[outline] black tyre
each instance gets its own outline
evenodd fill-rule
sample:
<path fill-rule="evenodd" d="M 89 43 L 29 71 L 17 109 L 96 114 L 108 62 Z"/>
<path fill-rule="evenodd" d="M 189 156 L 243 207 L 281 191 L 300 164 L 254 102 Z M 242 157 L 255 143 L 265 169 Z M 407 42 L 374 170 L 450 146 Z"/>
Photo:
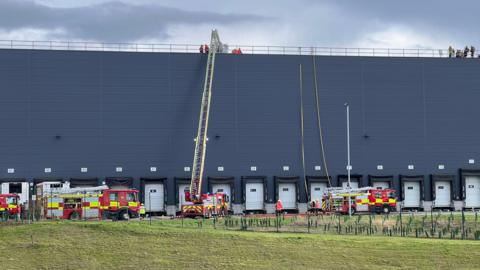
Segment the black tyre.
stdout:
<path fill-rule="evenodd" d="M 130 215 L 129 215 L 128 211 L 121 211 L 119 214 L 119 220 L 128 220 L 130 219 Z"/>
<path fill-rule="evenodd" d="M 385 214 L 389 214 L 390 212 L 390 207 L 388 206 L 384 206 L 382 212 Z"/>
<path fill-rule="evenodd" d="M 69 217 L 70 220 L 79 220 L 80 218 L 80 216 L 78 212 L 72 212 Z"/>
<path fill-rule="evenodd" d="M 137 218 L 141 216 L 137 213 L 130 211 L 129 212 L 129 217 L 132 218 Z"/>

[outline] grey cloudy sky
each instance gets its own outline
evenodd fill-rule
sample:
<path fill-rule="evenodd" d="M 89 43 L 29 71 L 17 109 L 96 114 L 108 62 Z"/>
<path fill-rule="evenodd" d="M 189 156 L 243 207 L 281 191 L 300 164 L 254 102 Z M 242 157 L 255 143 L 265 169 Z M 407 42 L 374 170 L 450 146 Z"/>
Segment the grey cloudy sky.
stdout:
<path fill-rule="evenodd" d="M 0 0 L 0 39 L 45 40 L 66 40 L 115 42 L 164 43 L 182 43 L 197 44 L 208 41 L 211 28 L 218 28 L 224 42 L 231 44 L 256 45 L 282 45 L 360 47 L 419 48 L 444 48 L 451 44 L 457 47 L 472 44 L 480 48 L 479 21 L 480 0 L 464 0 L 460 2 L 439 0 L 404 0 L 400 1 L 378 0 L 246 0 L 238 1 L 216 0 L 205 1 L 191 0 L 11 0 Z"/>

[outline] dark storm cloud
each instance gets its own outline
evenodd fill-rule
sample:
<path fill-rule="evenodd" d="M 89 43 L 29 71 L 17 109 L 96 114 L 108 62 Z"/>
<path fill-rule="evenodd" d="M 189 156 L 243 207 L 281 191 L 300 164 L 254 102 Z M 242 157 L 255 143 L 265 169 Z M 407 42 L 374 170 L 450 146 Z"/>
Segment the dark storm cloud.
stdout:
<path fill-rule="evenodd" d="M 131 41 L 146 38 L 157 38 L 162 39 L 167 37 L 167 30 L 169 25 L 194 25 L 208 23 L 230 24 L 240 22 L 262 21 L 266 17 L 244 14 L 221 14 L 212 12 L 196 11 L 189 11 L 157 5 L 133 5 L 120 2 L 110 2 L 82 7 L 65 8 L 51 7 L 28 1 L 0 0 L 0 30 L 13 31 L 20 29 L 29 28 L 46 30 L 59 29 L 64 31 L 51 33 L 49 37 L 64 38 L 110 41 Z"/>

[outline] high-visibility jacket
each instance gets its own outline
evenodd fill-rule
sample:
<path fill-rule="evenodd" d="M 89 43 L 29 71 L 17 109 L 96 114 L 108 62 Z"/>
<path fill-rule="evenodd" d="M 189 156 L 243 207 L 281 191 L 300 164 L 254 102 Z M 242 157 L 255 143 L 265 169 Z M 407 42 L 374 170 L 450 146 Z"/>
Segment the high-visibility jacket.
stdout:
<path fill-rule="evenodd" d="M 142 204 L 139 209 L 139 213 L 140 215 L 144 215 L 146 213 L 145 206 Z"/>

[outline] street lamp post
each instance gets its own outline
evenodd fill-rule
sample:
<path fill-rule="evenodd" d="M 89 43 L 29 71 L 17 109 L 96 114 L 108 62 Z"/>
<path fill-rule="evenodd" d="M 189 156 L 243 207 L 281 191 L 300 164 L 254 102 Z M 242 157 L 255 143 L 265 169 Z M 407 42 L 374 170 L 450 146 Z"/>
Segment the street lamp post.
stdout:
<path fill-rule="evenodd" d="M 148 194 L 150 195 L 148 196 L 149 202 L 149 223 L 151 226 L 152 222 L 152 213 L 151 208 L 152 204 L 151 203 L 151 199 L 152 189 L 150 189 Z"/>
<path fill-rule="evenodd" d="M 351 172 L 350 153 L 350 123 L 349 104 L 345 103 L 346 110 L 347 126 L 347 177 L 349 193 L 348 201 L 349 209 L 348 208 L 349 215 L 351 218 L 352 212 L 351 192 Z"/>

